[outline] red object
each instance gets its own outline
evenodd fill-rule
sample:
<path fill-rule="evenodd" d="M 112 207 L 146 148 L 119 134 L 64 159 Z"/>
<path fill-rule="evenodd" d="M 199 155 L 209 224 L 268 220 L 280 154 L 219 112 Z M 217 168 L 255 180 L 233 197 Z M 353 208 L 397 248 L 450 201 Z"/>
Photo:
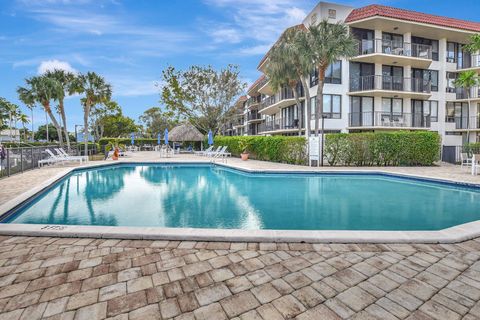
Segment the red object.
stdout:
<path fill-rule="evenodd" d="M 471 31 L 480 32 L 480 23 L 458 19 L 417 12 L 415 11 L 402 9 L 381 5 L 369 5 L 367 6 L 355 9 L 350 13 L 345 22 L 352 22 L 376 16 L 391 18 L 415 22 L 435 25 L 449 28 L 453 28 Z"/>

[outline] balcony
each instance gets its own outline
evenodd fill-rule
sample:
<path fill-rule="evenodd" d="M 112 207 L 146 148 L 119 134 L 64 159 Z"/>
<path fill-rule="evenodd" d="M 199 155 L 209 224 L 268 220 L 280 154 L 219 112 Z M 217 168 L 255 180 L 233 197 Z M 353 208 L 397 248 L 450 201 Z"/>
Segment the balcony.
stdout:
<path fill-rule="evenodd" d="M 232 123 L 233 124 L 233 128 L 237 128 L 245 126 L 244 125 L 244 118 L 242 117 L 240 118 L 234 119 Z"/>
<path fill-rule="evenodd" d="M 280 119 L 269 120 L 259 126 L 259 133 L 264 134 L 284 133 L 289 132 L 295 132 L 304 128 L 300 127 L 300 123 L 299 119 L 286 119 L 278 118 Z"/>
<path fill-rule="evenodd" d="M 350 95 L 369 96 L 392 97 L 410 98 L 419 99 L 428 99 L 431 94 L 431 85 L 430 81 L 425 80 L 422 78 L 407 78 L 394 76 L 376 75 L 370 75 L 368 76 L 363 76 L 350 79 Z"/>
<path fill-rule="evenodd" d="M 358 112 L 354 113 L 349 113 L 349 128 L 365 128 L 400 129 L 429 129 L 431 121 L 430 115 L 406 113 L 371 112 Z"/>
<path fill-rule="evenodd" d="M 269 95 L 273 95 L 274 93 L 269 83 L 270 83 L 269 79 L 265 77 L 260 83 L 259 86 L 258 92 L 262 94 Z"/>
<path fill-rule="evenodd" d="M 259 94 L 258 96 L 252 97 L 247 100 L 247 108 L 253 108 L 259 105 L 261 101 L 261 97 Z"/>
<path fill-rule="evenodd" d="M 281 109 L 292 105 L 296 102 L 294 97 L 293 92 L 290 88 L 282 88 L 280 91 L 269 97 L 263 100 L 259 108 L 259 112 L 263 114 L 272 115 L 276 113 Z M 302 100 L 304 99 L 304 95 L 303 88 L 301 87 L 297 90 L 299 98 Z"/>
<path fill-rule="evenodd" d="M 262 119 L 262 115 L 258 113 L 248 113 L 247 116 L 247 122 L 249 123 L 260 122 L 264 119 Z"/>
<path fill-rule="evenodd" d="M 404 66 L 409 65 L 416 68 L 428 68 L 432 62 L 432 46 L 426 45 L 388 40 L 378 39 L 373 39 L 371 40 L 360 40 L 358 43 L 358 55 L 350 60 L 353 61 L 371 63 L 377 63 L 387 65 L 393 65 Z"/>
<path fill-rule="evenodd" d="M 467 94 L 467 90 L 462 88 L 455 88 L 455 94 L 456 96 L 455 101 L 462 100 L 462 102 L 466 102 L 469 98 L 472 101 L 480 101 L 480 89 L 479 85 L 474 87 L 470 88 L 469 94 Z"/>
<path fill-rule="evenodd" d="M 465 55 L 462 60 L 457 61 L 457 70 L 460 71 L 474 70 L 480 73 L 480 54 L 475 54 L 477 55 Z"/>
<path fill-rule="evenodd" d="M 461 131 L 469 131 L 467 130 L 478 131 L 480 128 L 480 117 L 476 116 L 455 117 L 451 117 L 447 116 L 446 118 L 446 122 L 449 123 L 455 123 L 455 129 Z"/>

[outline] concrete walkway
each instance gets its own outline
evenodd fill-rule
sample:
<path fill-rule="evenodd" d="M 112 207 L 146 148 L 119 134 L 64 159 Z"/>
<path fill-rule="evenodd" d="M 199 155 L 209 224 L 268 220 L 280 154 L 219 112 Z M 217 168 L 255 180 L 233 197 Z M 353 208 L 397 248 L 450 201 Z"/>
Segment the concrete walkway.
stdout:
<path fill-rule="evenodd" d="M 119 240 L 24 237 L 0 237 L 0 319 L 26 320 L 41 319 L 89 320 L 110 318 L 118 320 L 137 319 L 180 319 L 184 320 L 247 319 L 275 320 L 282 319 L 480 319 L 480 239 L 449 245 L 405 244 L 337 244 L 239 243 Z M 42 181 L 56 175 L 67 168 L 60 166 L 36 170 L 1 180 L 0 201 L 5 201 L 26 191 Z M 419 175 L 480 184 L 480 179 L 457 167 L 445 165 L 440 167 L 418 168 L 380 168 L 390 172 Z M 237 159 L 229 159 L 228 164 L 256 170 L 306 170 L 310 168 L 255 161 L 242 162 Z M 139 152 L 121 161 L 209 161 L 201 157 L 183 156 L 160 160 L 154 152 Z"/>

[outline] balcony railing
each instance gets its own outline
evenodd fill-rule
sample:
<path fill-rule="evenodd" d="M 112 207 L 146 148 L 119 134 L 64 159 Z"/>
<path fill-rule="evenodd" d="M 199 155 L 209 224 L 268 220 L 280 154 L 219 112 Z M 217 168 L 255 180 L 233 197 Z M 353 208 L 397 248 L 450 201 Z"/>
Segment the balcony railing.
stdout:
<path fill-rule="evenodd" d="M 280 91 L 269 97 L 263 100 L 260 106 L 259 110 L 262 110 L 270 106 L 283 100 L 294 99 L 294 95 L 292 90 L 289 88 L 282 88 Z M 297 89 L 298 95 L 300 97 L 304 97 L 304 94 L 303 87 L 301 87 Z"/>
<path fill-rule="evenodd" d="M 476 116 L 453 117 L 452 117 L 448 116 L 446 118 L 446 122 L 451 123 L 455 123 L 455 128 L 458 129 L 480 129 L 480 117 Z"/>
<path fill-rule="evenodd" d="M 261 114 L 257 113 L 248 113 L 247 116 L 247 121 L 255 120 L 259 120 L 263 118 L 262 117 Z"/>
<path fill-rule="evenodd" d="M 407 78 L 394 76 L 376 75 L 368 75 L 370 76 L 365 76 L 350 78 L 350 92 L 376 90 L 399 91 L 409 92 L 426 93 L 431 93 L 431 82 L 422 78 Z"/>
<path fill-rule="evenodd" d="M 374 39 L 369 40 L 358 40 L 358 55 L 365 55 L 369 54 L 378 53 L 388 54 L 401 56 L 428 59 L 432 59 L 432 46 L 420 44 L 403 42 L 399 41 L 392 40 Z"/>
<path fill-rule="evenodd" d="M 414 128 L 426 128 L 430 127 L 431 120 L 429 115 L 413 113 L 399 113 L 377 112 L 358 112 L 354 113 L 349 113 L 349 127 L 382 127 L 403 128 L 407 127 Z"/>
<path fill-rule="evenodd" d="M 252 106 L 259 104 L 261 101 L 261 96 L 259 95 L 255 97 L 250 97 L 247 101 L 247 107 L 250 108 Z"/>
<path fill-rule="evenodd" d="M 476 99 L 480 98 L 480 88 L 479 86 L 475 86 L 475 87 L 470 88 L 469 95 L 467 94 L 467 90 L 463 88 L 455 88 L 456 98 L 457 99 Z"/>
<path fill-rule="evenodd" d="M 457 62 L 457 69 L 462 69 L 475 68 L 480 67 L 480 54 L 477 54 L 473 55 L 465 55 L 462 59 L 458 59 Z"/>
<path fill-rule="evenodd" d="M 289 119 L 277 118 L 279 119 L 269 120 L 259 126 L 259 132 L 265 132 L 276 131 L 292 129 L 301 129 L 301 127 L 299 119 Z"/>

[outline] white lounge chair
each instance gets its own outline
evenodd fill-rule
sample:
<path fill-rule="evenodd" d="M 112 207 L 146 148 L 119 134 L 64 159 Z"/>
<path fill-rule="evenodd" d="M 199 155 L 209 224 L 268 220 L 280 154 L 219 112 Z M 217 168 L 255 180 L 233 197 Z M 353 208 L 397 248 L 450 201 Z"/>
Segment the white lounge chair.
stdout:
<path fill-rule="evenodd" d="M 230 154 L 232 153 L 227 152 L 227 146 L 224 146 L 220 151 L 213 156 L 214 159 L 222 159 L 222 161 L 226 161 L 226 158 L 232 155 Z"/>
<path fill-rule="evenodd" d="M 472 166 L 473 157 L 469 157 L 468 153 L 464 152 L 462 152 L 461 154 L 460 152 L 461 164 L 462 169 L 464 166 L 468 167 Z"/>
<path fill-rule="evenodd" d="M 203 155 L 207 157 L 212 157 L 223 149 L 223 147 L 222 146 L 218 146 L 217 149 L 213 150 L 213 149 L 209 152 L 207 152 Z"/>
<path fill-rule="evenodd" d="M 41 167 L 46 164 L 52 164 L 59 163 L 64 164 L 65 160 L 64 157 L 61 157 L 57 156 L 50 151 L 52 150 L 46 149 L 45 150 L 49 157 L 45 159 L 39 160 L 38 163 L 39 167 Z"/>
<path fill-rule="evenodd" d="M 56 155 L 50 150 L 48 149 L 44 150 L 50 155 L 50 157 L 59 159 L 60 161 L 67 162 L 72 161 L 76 161 L 80 162 L 80 165 L 83 161 L 84 160 L 80 157 L 68 156 L 60 155 Z M 59 151 L 55 151 L 58 153 L 59 153 Z"/>
<path fill-rule="evenodd" d="M 209 147 L 205 150 L 199 151 L 194 151 L 194 154 L 197 155 L 204 155 L 204 154 L 212 151 L 214 147 L 213 146 L 213 145 Z"/>
<path fill-rule="evenodd" d="M 471 171 L 472 175 L 477 175 L 479 173 L 480 169 L 480 162 L 479 164 L 480 158 L 480 154 L 473 154 L 472 159 L 472 167 Z"/>
<path fill-rule="evenodd" d="M 88 156 L 72 156 L 67 153 L 63 148 L 55 148 L 54 150 L 56 151 L 59 156 L 74 158 L 78 158 L 86 162 L 88 162 Z"/>

